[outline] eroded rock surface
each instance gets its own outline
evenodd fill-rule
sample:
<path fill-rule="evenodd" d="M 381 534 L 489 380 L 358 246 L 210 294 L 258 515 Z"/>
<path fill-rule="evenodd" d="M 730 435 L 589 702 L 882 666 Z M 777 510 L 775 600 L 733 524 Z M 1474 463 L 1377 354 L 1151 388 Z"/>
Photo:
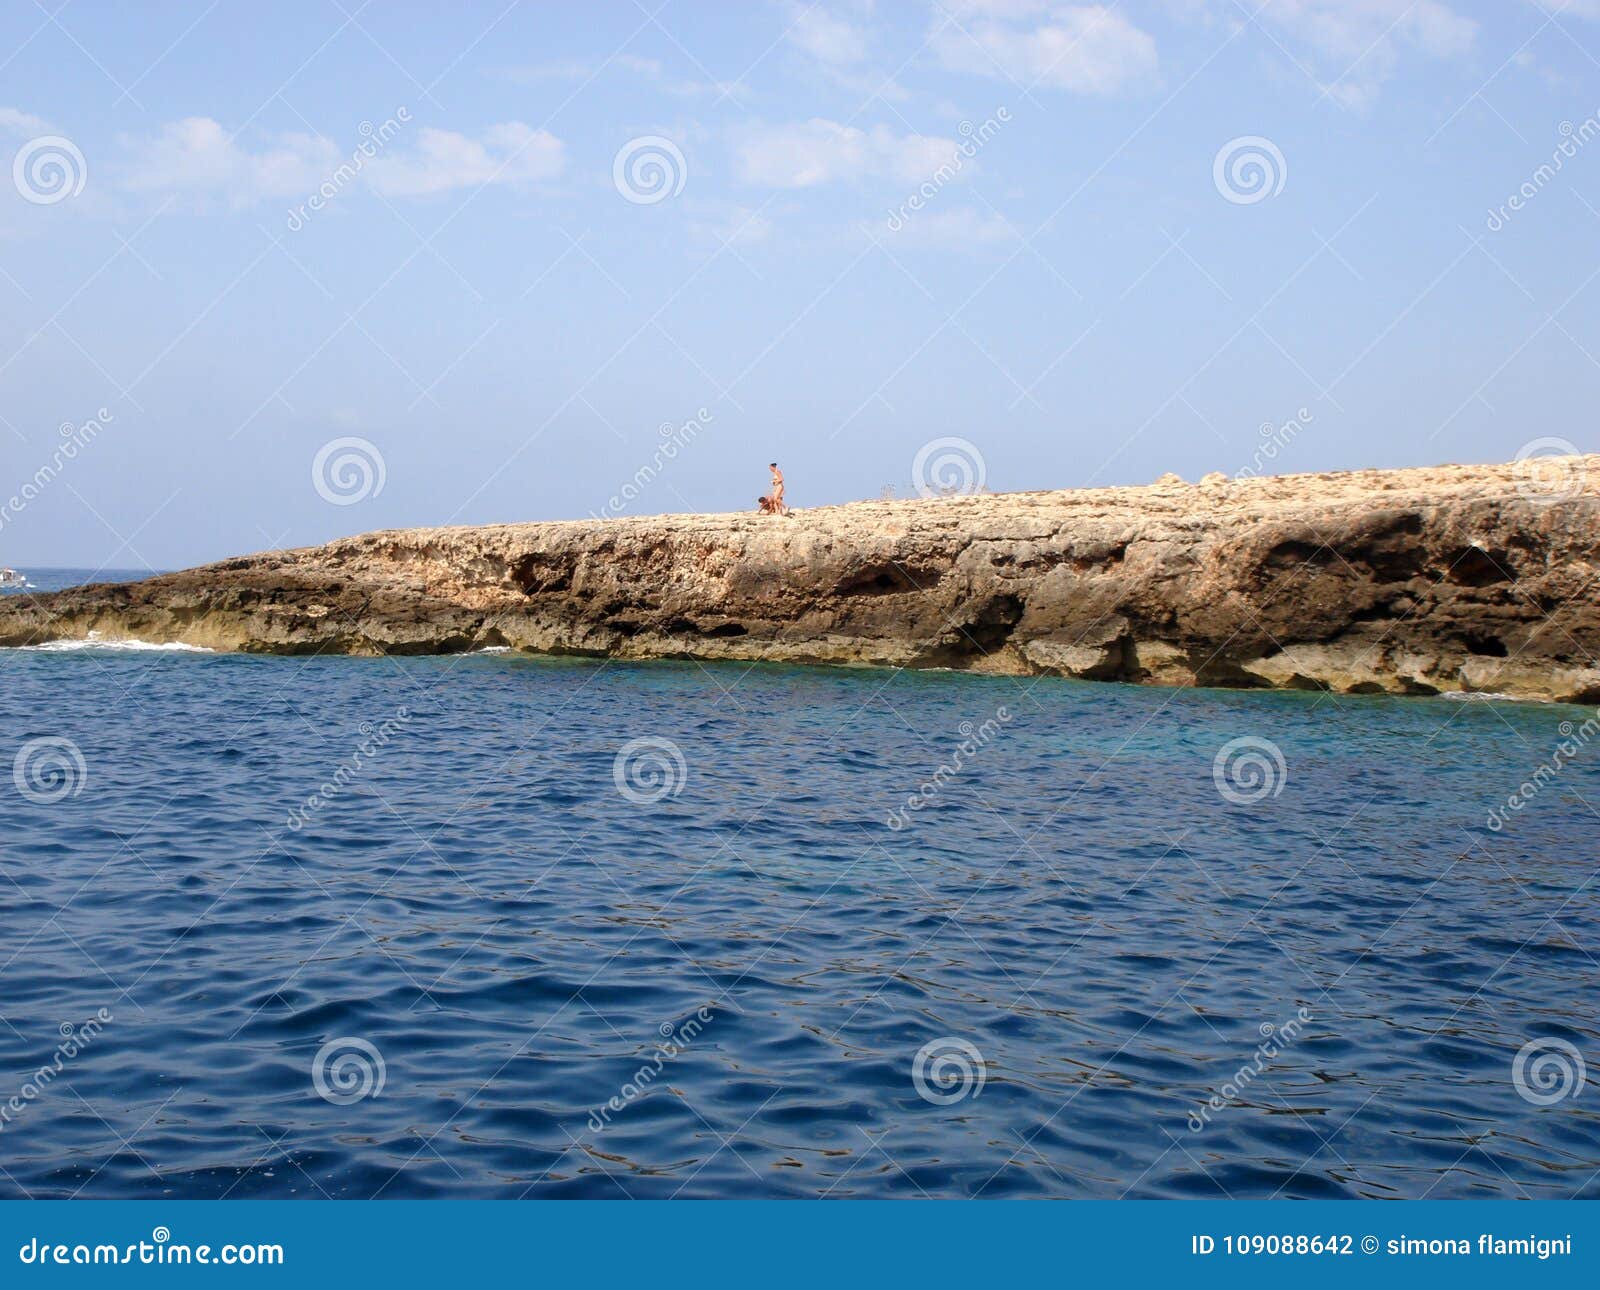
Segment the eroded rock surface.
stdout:
<path fill-rule="evenodd" d="M 1493 691 L 1531 698 L 1600 702 L 1600 618 L 1595 581 L 1600 520 L 1600 457 L 1563 459 L 1568 487 L 1551 495 L 1520 466 L 1461 466 L 1184 483 L 1174 478 L 1139 487 L 862 503 L 801 511 L 790 517 L 695 515 L 374 532 L 313 548 L 257 554 L 133 584 L 0 598 L 0 644 L 18 645 L 91 635 L 265 652 L 446 653 L 498 645 L 551 653 L 960 668 L 1168 684 L 1325 688 L 1343 692 Z"/>

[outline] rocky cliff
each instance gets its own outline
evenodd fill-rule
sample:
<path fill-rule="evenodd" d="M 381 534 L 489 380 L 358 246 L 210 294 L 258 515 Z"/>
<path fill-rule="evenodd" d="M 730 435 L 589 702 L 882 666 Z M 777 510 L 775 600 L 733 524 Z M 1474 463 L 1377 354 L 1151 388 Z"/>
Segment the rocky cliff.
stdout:
<path fill-rule="evenodd" d="M 1600 457 L 1563 459 L 1560 489 L 1521 466 L 1466 466 L 1158 484 L 1138 487 L 860 503 L 802 511 L 788 517 L 697 515 L 374 532 L 313 548 L 257 554 L 133 584 L 0 598 L 0 645 L 89 636 L 182 642 L 228 650 L 288 653 L 446 653 L 498 645 L 548 653 L 957 668 L 1151 683 L 1318 688 L 1347 692 L 1493 691 L 1531 698 L 1600 702 L 1600 617 L 1594 581 L 1600 525 Z"/>

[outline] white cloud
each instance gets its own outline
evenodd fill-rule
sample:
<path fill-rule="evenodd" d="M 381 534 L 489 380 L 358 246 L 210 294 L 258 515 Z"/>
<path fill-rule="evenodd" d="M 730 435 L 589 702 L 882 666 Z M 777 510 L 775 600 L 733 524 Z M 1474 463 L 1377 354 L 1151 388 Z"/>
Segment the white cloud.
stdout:
<path fill-rule="evenodd" d="M 20 137 L 33 137 L 49 132 L 49 126 L 43 119 L 15 108 L 0 107 L 0 131 L 14 134 Z"/>
<path fill-rule="evenodd" d="M 790 4 L 791 22 L 786 34 L 789 40 L 824 63 L 835 65 L 861 62 L 867 56 L 867 37 L 864 28 L 851 20 L 818 5 L 800 2 Z"/>
<path fill-rule="evenodd" d="M 622 53 L 614 56 L 612 62 L 624 70 L 632 71 L 650 80 L 660 79 L 664 71 L 662 63 L 657 59 Z"/>
<path fill-rule="evenodd" d="M 501 183 L 527 183 L 554 178 L 562 172 L 565 162 L 564 143 L 547 130 L 533 128 L 519 121 L 491 126 L 479 140 L 460 133 L 430 128 L 419 130 L 417 146 L 408 153 L 387 152 L 367 164 L 371 184 L 377 191 L 390 195 L 409 196 L 433 194 L 462 187 Z"/>
<path fill-rule="evenodd" d="M 740 82 L 713 82 L 673 77 L 659 59 L 623 54 L 618 54 L 602 62 L 569 59 L 540 64 L 496 69 L 492 74 L 520 84 L 539 84 L 547 82 L 575 82 L 595 80 L 601 77 L 632 76 L 676 97 L 690 98 L 708 95 L 732 95 L 741 88 Z"/>
<path fill-rule="evenodd" d="M 1038 84 L 1084 94 L 1111 94 L 1127 88 L 1140 88 L 1153 80 L 1159 66 L 1154 38 L 1106 6 L 1048 3 L 1043 0 L 953 0 L 935 12 L 930 44 L 947 66 L 955 70 L 1010 79 L 1030 89 Z"/>
<path fill-rule="evenodd" d="M 788 0 L 785 37 L 790 43 L 810 56 L 823 78 L 861 99 L 889 102 L 907 101 L 911 94 L 886 70 L 870 63 L 872 0 L 856 0 L 844 3 L 849 14 L 804 0 Z"/>
<path fill-rule="evenodd" d="M 154 191 L 216 196 L 239 208 L 260 200 L 300 197 L 319 184 L 331 165 L 336 164 L 337 152 L 333 144 L 306 134 L 287 134 L 261 152 L 252 152 L 239 145 L 215 119 L 193 117 L 166 124 L 157 137 L 134 144 L 131 170 L 126 177 L 126 186 L 137 191 Z"/>
<path fill-rule="evenodd" d="M 316 191 L 336 169 L 352 160 L 354 147 L 342 151 L 332 141 L 301 133 L 280 135 L 256 151 L 244 145 L 211 118 L 193 117 L 166 124 L 155 138 L 134 142 L 124 184 L 132 190 L 184 194 L 220 200 L 238 209 L 262 201 L 295 200 Z M 549 132 L 512 122 L 490 127 L 478 140 L 459 133 L 428 128 L 418 131 L 414 146 L 405 150 L 403 135 L 387 143 L 386 150 L 362 162 L 362 172 L 374 189 L 388 195 L 414 196 L 491 183 L 520 183 L 552 178 L 564 165 L 563 143 Z"/>
<path fill-rule="evenodd" d="M 883 125 L 869 131 L 821 118 L 813 118 L 804 123 L 746 129 L 735 146 L 739 175 L 745 182 L 775 188 L 802 188 L 848 179 L 889 178 L 912 183 L 923 181 L 957 155 L 956 140 L 912 134 L 898 135 Z"/>
<path fill-rule="evenodd" d="M 754 246 L 769 241 L 774 231 L 774 224 L 762 212 L 754 208 L 740 205 L 720 206 L 705 209 L 709 217 L 696 220 L 691 227 L 697 235 L 720 246 L 726 245 L 736 249 Z"/>
<path fill-rule="evenodd" d="M 946 211 L 921 211 L 910 216 L 891 234 L 885 234 L 880 223 L 871 230 L 874 237 L 891 250 L 904 246 L 932 250 L 971 250 L 1017 239 L 1018 234 L 1014 227 L 998 213 L 983 214 L 972 208 L 957 208 Z"/>
<path fill-rule="evenodd" d="M 1446 57 L 1465 52 L 1472 44 L 1478 24 L 1460 16 L 1438 0 L 1281 0 L 1265 9 L 1264 17 L 1308 42 L 1320 52 L 1333 58 L 1356 59 L 1398 37 L 1435 56 Z"/>
<path fill-rule="evenodd" d="M 1347 107 L 1364 108 L 1375 100 L 1383 84 L 1392 77 L 1406 48 L 1440 59 L 1458 57 L 1471 50 L 1479 24 L 1458 14 L 1441 0 L 1279 0 L 1262 11 L 1259 19 L 1309 47 L 1319 70 L 1328 72 L 1327 80 L 1319 82 L 1326 93 Z"/>

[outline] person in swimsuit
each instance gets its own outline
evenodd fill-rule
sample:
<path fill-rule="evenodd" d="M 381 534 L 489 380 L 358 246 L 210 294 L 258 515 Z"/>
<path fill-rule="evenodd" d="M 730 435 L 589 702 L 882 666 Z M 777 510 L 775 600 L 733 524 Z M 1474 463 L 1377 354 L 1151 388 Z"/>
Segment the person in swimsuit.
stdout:
<path fill-rule="evenodd" d="M 776 462 L 768 464 L 771 472 L 771 491 L 772 513 L 779 514 L 784 514 L 787 510 L 784 500 L 784 477 Z"/>

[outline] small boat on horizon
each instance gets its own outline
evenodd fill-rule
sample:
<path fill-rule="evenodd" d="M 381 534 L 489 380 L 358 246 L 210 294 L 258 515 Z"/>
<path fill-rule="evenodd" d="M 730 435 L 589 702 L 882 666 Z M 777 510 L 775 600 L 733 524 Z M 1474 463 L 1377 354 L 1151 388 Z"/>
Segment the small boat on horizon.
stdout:
<path fill-rule="evenodd" d="M 14 569 L 6 567 L 0 567 L 0 588 L 6 588 L 15 587 L 20 588 L 30 586 L 25 575 Z"/>

